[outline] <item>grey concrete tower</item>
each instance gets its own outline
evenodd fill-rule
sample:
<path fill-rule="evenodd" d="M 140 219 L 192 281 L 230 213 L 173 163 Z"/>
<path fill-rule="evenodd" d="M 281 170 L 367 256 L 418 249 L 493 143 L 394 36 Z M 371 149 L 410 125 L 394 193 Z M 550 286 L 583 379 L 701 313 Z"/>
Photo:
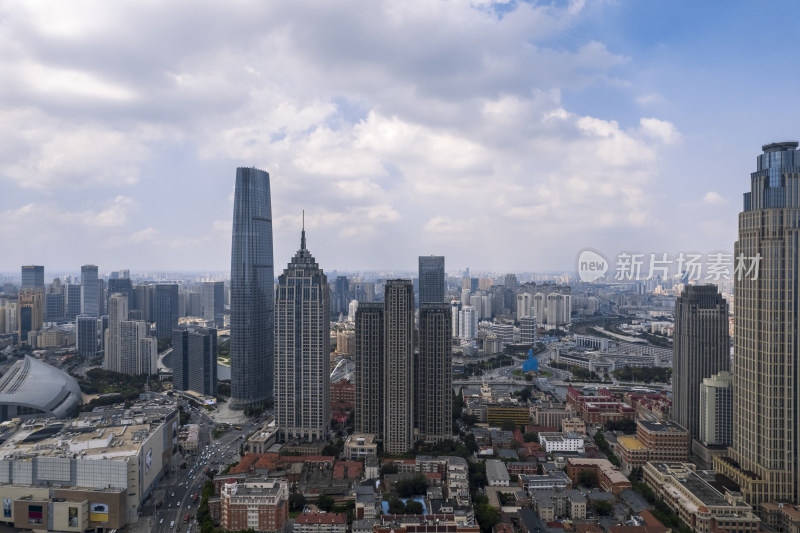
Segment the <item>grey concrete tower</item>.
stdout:
<path fill-rule="evenodd" d="M 391 454 L 404 453 L 413 448 L 414 412 L 414 289 L 412 280 L 387 280 L 385 285 L 384 310 L 384 330 L 385 334 L 383 380 L 384 391 L 383 412 L 383 429 L 384 451 Z"/>
<path fill-rule="evenodd" d="M 380 438 L 383 430 L 383 386 L 384 338 L 384 303 L 363 302 L 358 305 L 355 317 L 355 364 L 356 368 L 355 415 L 355 433 L 373 433 Z"/>
<path fill-rule="evenodd" d="M 700 390 L 703 380 L 721 371 L 730 370 L 730 346 L 728 308 L 726 300 L 722 297 L 715 285 L 688 285 L 676 300 L 673 352 L 673 420 L 688 431 L 692 439 L 699 439 L 700 429 Z"/>
<path fill-rule="evenodd" d="M 275 307 L 275 355 L 274 382 L 276 423 L 279 429 L 279 439 L 285 442 L 294 440 L 306 442 L 326 440 L 330 420 L 330 313 L 329 290 L 326 276 L 306 247 L 305 232 L 303 228 L 300 248 L 278 279 Z"/>
<path fill-rule="evenodd" d="M 450 303 L 421 303 L 419 318 L 419 349 L 415 400 L 418 404 L 418 420 L 419 438 L 427 442 L 435 443 L 452 438 L 452 407 L 453 403 L 452 376 L 452 321 Z"/>
<path fill-rule="evenodd" d="M 240 409 L 273 401 L 274 341 L 274 276 L 270 184 L 268 172 L 253 168 L 238 168 L 235 183 L 232 243 L 230 295 L 231 407 Z"/>

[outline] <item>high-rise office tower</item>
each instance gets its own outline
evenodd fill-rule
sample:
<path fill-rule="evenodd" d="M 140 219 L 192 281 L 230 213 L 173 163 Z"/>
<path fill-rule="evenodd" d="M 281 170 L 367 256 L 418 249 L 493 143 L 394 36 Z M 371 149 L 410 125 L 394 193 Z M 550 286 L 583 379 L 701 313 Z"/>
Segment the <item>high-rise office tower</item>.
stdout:
<path fill-rule="evenodd" d="M 98 288 L 97 287 L 98 309 L 98 316 L 102 316 L 106 314 L 106 307 L 105 305 L 107 296 L 106 291 L 105 280 L 99 278 L 97 282 Z"/>
<path fill-rule="evenodd" d="M 473 339 L 477 336 L 477 316 L 475 310 L 475 308 L 470 305 L 463 305 L 461 309 L 459 323 L 459 333 L 461 339 L 469 341 Z"/>
<path fill-rule="evenodd" d="M 459 325 L 459 321 L 461 308 L 461 302 L 457 300 L 452 300 L 450 304 L 451 308 L 451 319 L 452 323 L 451 330 L 453 338 L 459 337 L 460 333 Z"/>
<path fill-rule="evenodd" d="M 38 288 L 30 288 L 26 289 L 21 289 L 18 294 L 17 309 L 18 344 L 28 343 L 28 333 L 39 330 L 43 327 L 44 311 L 44 293 L 42 289 Z"/>
<path fill-rule="evenodd" d="M 178 325 L 178 284 L 159 284 L 155 286 L 155 295 L 153 308 L 156 327 L 156 337 L 158 340 L 171 338 L 172 332 Z"/>
<path fill-rule="evenodd" d="M 21 266 L 21 288 L 37 288 L 44 289 L 45 285 L 44 282 L 44 266 L 36 265 Z"/>
<path fill-rule="evenodd" d="M 173 331 L 173 350 L 172 354 L 173 368 L 173 389 L 183 391 L 190 390 L 203 395 L 212 396 L 217 393 L 217 366 L 216 362 L 217 344 L 217 329 L 194 328 L 180 327 Z"/>
<path fill-rule="evenodd" d="M 81 314 L 98 317 L 100 316 L 99 309 L 98 282 L 98 267 L 94 265 L 83 265 L 81 268 Z"/>
<path fill-rule="evenodd" d="M 213 320 L 216 327 L 221 329 L 224 325 L 224 282 L 220 281 L 213 281 L 202 283 L 202 315 L 204 319 L 211 321 Z"/>
<path fill-rule="evenodd" d="M 414 412 L 414 297 L 412 280 L 386 280 L 384 301 L 385 339 L 383 372 L 384 376 L 383 428 L 384 451 L 391 454 L 408 452 L 413 446 Z"/>
<path fill-rule="evenodd" d="M 771 501 L 798 503 L 800 484 L 800 340 L 797 329 L 799 307 L 798 292 L 798 259 L 800 255 L 800 153 L 797 142 L 783 142 L 765 145 L 757 161 L 757 170 L 751 174 L 751 191 L 744 194 L 743 211 L 739 214 L 738 239 L 734 246 L 734 262 L 743 257 L 744 273 L 734 272 L 734 384 L 733 441 L 728 458 L 714 458 L 714 469 L 731 478 L 739 485 L 745 501 L 754 506 Z M 756 277 L 746 271 L 760 258 Z"/>
<path fill-rule="evenodd" d="M 452 379 L 452 322 L 450 304 L 443 303 L 421 303 L 419 314 L 419 350 L 415 399 L 417 403 L 419 437 L 426 442 L 436 443 L 452 438 L 452 406 L 453 402 Z"/>
<path fill-rule="evenodd" d="M 105 357 L 105 369 L 117 372 L 123 372 L 121 349 L 122 336 L 121 335 L 121 324 L 129 319 L 128 297 L 120 293 L 115 293 L 109 298 L 108 323 Z"/>
<path fill-rule="evenodd" d="M 149 336 L 150 328 L 146 322 L 126 320 L 120 323 L 120 372 L 133 375 L 138 374 L 157 374 L 157 339 Z"/>
<path fill-rule="evenodd" d="M 307 442 L 326 439 L 330 418 L 330 307 L 327 278 L 307 248 L 304 228 L 301 234 L 300 248 L 278 279 L 275 306 L 275 364 L 274 375 L 275 415 L 280 441 L 298 440 Z"/>
<path fill-rule="evenodd" d="M 81 314 L 81 296 L 82 294 L 81 285 L 77 284 L 71 284 L 66 286 L 65 318 L 68 320 L 74 320 L 77 316 Z"/>
<path fill-rule="evenodd" d="M 76 318 L 76 340 L 77 350 L 80 355 L 89 358 L 97 355 L 97 318 L 92 316 L 78 315 Z"/>
<path fill-rule="evenodd" d="M 356 374 L 355 409 L 355 432 L 374 434 L 380 438 L 383 430 L 383 379 L 384 343 L 384 308 L 383 303 L 361 302 L 357 308 L 355 318 L 355 370 Z"/>
<path fill-rule="evenodd" d="M 704 444 L 714 446 L 729 446 L 732 441 L 733 398 L 732 393 L 733 375 L 729 372 L 723 371 L 704 379 L 700 387 L 699 440 Z"/>
<path fill-rule="evenodd" d="M 349 281 L 346 276 L 338 276 L 335 281 L 334 290 L 334 294 L 332 300 L 332 312 L 334 316 L 334 319 L 338 319 L 339 314 L 348 312 L 348 306 L 351 299 Z"/>
<path fill-rule="evenodd" d="M 688 285 L 676 300 L 675 309 L 675 327 L 673 339 L 673 396 L 672 417 L 675 422 L 685 428 L 693 439 L 699 439 L 699 421 L 700 387 L 704 380 L 721 371 L 730 370 L 730 350 L 728 308 L 727 303 L 718 291 L 716 285 Z"/>
<path fill-rule="evenodd" d="M 253 168 L 238 168 L 235 185 L 233 218 L 230 301 L 231 406 L 239 409 L 273 400 L 274 341 L 274 279 L 271 207 L 269 173 Z"/>
<path fill-rule="evenodd" d="M 420 306 L 425 303 L 440 303 L 444 302 L 445 290 L 445 258 L 442 256 L 419 256 L 419 265 L 418 269 L 419 281 L 419 302 Z"/>
<path fill-rule="evenodd" d="M 506 289 L 510 289 L 512 290 L 516 289 L 517 285 L 517 279 L 515 274 L 511 273 L 512 274 L 506 274 L 504 280 L 504 285 Z"/>
<path fill-rule="evenodd" d="M 52 322 L 60 321 L 64 319 L 64 296 L 62 291 L 52 292 L 48 291 L 45 295 L 45 321 Z"/>

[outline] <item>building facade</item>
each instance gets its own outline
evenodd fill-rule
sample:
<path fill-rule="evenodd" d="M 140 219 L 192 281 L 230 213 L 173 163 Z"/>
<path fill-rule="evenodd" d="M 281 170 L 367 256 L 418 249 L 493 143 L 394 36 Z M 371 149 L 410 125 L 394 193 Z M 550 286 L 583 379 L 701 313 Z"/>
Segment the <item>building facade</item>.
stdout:
<path fill-rule="evenodd" d="M 391 454 L 408 452 L 414 445 L 414 299 L 413 283 L 409 280 L 387 280 L 385 287 L 384 305 L 385 337 L 383 377 L 384 375 L 383 430 L 384 451 Z"/>
<path fill-rule="evenodd" d="M 239 167 L 237 171 L 234 196 L 230 296 L 231 408 L 243 408 L 273 401 L 274 346 L 274 274 L 272 236 L 272 219 L 269 174 L 259 169 Z"/>
<path fill-rule="evenodd" d="M 675 324 L 673 348 L 673 399 L 672 416 L 674 421 L 689 431 L 690 437 L 699 440 L 700 428 L 700 419 L 698 407 L 700 403 L 700 390 L 703 380 L 721 371 L 727 371 L 730 367 L 730 350 L 728 308 L 726 300 L 722 297 L 715 285 L 687 285 L 681 295 L 676 299 L 675 310 Z"/>
<path fill-rule="evenodd" d="M 208 321 L 213 321 L 216 328 L 222 328 L 224 325 L 224 282 L 220 281 L 211 281 L 202 283 L 202 316 Z"/>
<path fill-rule="evenodd" d="M 183 391 L 190 390 L 205 396 L 214 396 L 217 392 L 217 364 L 216 360 L 217 348 L 217 331 L 213 329 L 180 327 L 173 331 L 173 350 L 172 354 L 173 368 L 173 389 Z"/>
<path fill-rule="evenodd" d="M 443 302 L 421 304 L 419 314 L 419 351 L 415 400 L 418 406 L 417 411 L 419 438 L 426 442 L 435 443 L 452 438 L 452 341 L 450 305 Z"/>
<path fill-rule="evenodd" d="M 93 357 L 97 355 L 97 318 L 92 316 L 80 315 L 76 319 L 76 345 L 78 353 L 82 356 L 89 358 Z"/>
<path fill-rule="evenodd" d="M 156 338 L 160 340 L 163 339 L 170 339 L 173 331 L 178 325 L 179 308 L 178 285 L 170 283 L 171 284 L 159 284 L 155 286 L 153 310 L 156 327 Z"/>
<path fill-rule="evenodd" d="M 82 265 L 81 270 L 81 314 L 98 317 L 100 316 L 100 312 L 98 286 L 98 267 L 95 265 Z"/>
<path fill-rule="evenodd" d="M 119 292 L 111 295 L 108 300 L 108 322 L 107 337 L 106 343 L 105 364 L 106 369 L 117 372 L 122 372 L 121 349 L 121 323 L 128 320 L 128 298 Z"/>
<path fill-rule="evenodd" d="M 21 267 L 21 288 L 38 288 L 43 289 L 45 288 L 44 279 L 44 266 L 38 265 L 27 265 Z"/>
<path fill-rule="evenodd" d="M 744 194 L 744 207 L 739 216 L 738 240 L 734 246 L 734 258 L 748 258 L 747 268 L 758 258 L 758 275 L 734 275 L 735 306 L 734 321 L 733 441 L 727 458 L 714 458 L 715 469 L 733 479 L 740 487 L 747 502 L 755 507 L 768 501 L 800 502 L 800 390 L 797 385 L 800 371 L 800 340 L 796 326 L 800 302 L 797 298 L 800 262 L 800 193 L 800 153 L 797 141 L 767 144 L 757 161 L 757 170 L 751 174 L 751 191 Z"/>
<path fill-rule="evenodd" d="M 706 445 L 719 446 L 729 446 L 732 442 L 733 434 L 732 430 L 733 416 L 733 397 L 732 393 L 733 375 L 729 372 L 724 371 L 703 380 L 700 390 L 699 440 Z"/>
<path fill-rule="evenodd" d="M 257 531 L 266 532 L 273 532 L 282 531 L 288 519 L 288 503 L 289 493 L 288 486 L 284 480 L 258 481 L 254 480 L 241 483 L 233 481 L 224 484 L 220 493 L 221 505 L 221 524 L 223 528 L 234 531 L 243 530 L 251 528 Z"/>
<path fill-rule="evenodd" d="M 355 328 L 355 360 L 356 370 L 355 387 L 355 432 L 381 436 L 383 431 L 383 386 L 384 338 L 384 307 L 382 303 L 361 303 L 356 311 Z"/>
<path fill-rule="evenodd" d="M 445 298 L 445 258 L 442 256 L 431 256 L 419 256 L 419 302 L 420 306 L 425 303 L 443 303 Z"/>
<path fill-rule="evenodd" d="M 300 248 L 278 279 L 275 306 L 275 365 L 274 369 L 275 413 L 280 440 L 318 441 L 326 439 L 330 420 L 330 313 L 329 290 L 326 276 L 306 247 L 306 236 L 303 228 Z"/>

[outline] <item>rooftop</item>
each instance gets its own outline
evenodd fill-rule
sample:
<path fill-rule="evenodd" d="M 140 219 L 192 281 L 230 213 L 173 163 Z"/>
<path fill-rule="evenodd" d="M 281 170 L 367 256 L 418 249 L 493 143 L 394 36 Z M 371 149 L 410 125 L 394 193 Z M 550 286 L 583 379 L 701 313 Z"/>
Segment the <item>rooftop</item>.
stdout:
<path fill-rule="evenodd" d="M 635 437 L 631 436 L 618 436 L 616 441 L 626 448 L 632 450 L 644 450 L 645 446 Z"/>

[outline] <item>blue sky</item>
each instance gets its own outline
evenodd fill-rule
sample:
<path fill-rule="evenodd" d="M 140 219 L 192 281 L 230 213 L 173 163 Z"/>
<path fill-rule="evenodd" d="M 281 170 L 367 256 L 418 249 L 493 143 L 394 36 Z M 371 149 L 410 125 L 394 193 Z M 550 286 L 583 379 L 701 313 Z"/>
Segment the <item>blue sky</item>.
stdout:
<path fill-rule="evenodd" d="M 573 270 L 577 251 L 588 246 L 610 255 L 621 249 L 648 252 L 710 251 L 732 249 L 741 202 L 762 143 L 798 138 L 797 68 L 792 56 L 799 7 L 793 2 L 584 1 L 541 3 L 472 1 L 367 1 L 267 3 L 243 0 L 224 5 L 186 0 L 166 4 L 134 2 L 0 3 L 0 62 L 5 76 L 0 88 L 0 271 L 17 271 L 20 264 L 44 264 L 50 270 L 77 270 L 82 263 L 96 263 L 103 269 L 223 271 L 229 269 L 233 185 L 236 166 L 259 166 L 272 174 L 276 268 L 280 268 L 298 247 L 301 209 L 305 209 L 309 248 L 327 270 L 414 269 L 418 254 L 445 254 L 449 271 L 469 266 L 474 271 Z"/>

